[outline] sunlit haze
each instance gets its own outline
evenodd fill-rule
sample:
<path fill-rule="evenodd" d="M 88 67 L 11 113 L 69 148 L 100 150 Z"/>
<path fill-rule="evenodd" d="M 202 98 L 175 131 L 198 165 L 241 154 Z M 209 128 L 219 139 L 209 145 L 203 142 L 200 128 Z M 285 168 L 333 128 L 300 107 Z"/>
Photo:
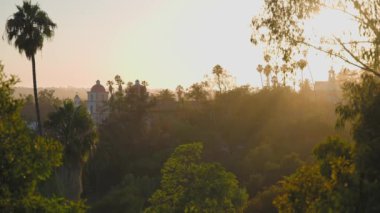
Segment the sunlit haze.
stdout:
<path fill-rule="evenodd" d="M 258 0 L 241 0 L 237 1 L 223 0 L 174 0 L 99 0 L 95 1 L 85 0 L 80 1 L 74 0 L 39 0 L 40 7 L 47 12 L 52 20 L 58 24 L 53 40 L 45 42 L 43 50 L 36 55 L 39 87 L 64 87 L 68 86 L 79 87 L 90 87 L 98 79 L 104 82 L 113 78 L 116 74 L 120 74 L 125 81 L 133 81 L 137 79 L 148 81 L 151 88 L 168 88 L 172 89 L 179 84 L 186 86 L 203 79 L 204 75 L 210 73 L 214 65 L 219 64 L 230 72 L 235 77 L 238 84 L 250 84 L 254 86 L 259 86 L 260 78 L 256 70 L 257 63 L 262 63 L 262 49 L 254 46 L 250 43 L 251 28 L 250 21 L 261 9 L 263 2 Z M 32 87 L 31 63 L 3 38 L 0 42 L 0 59 L 5 66 L 6 73 L 15 74 L 21 78 L 20 86 Z M 310 70 L 315 80 L 323 80 L 327 78 L 327 71 L 333 63 L 331 59 L 324 57 L 309 56 Z M 2 2 L 0 9 L 0 32 L 4 35 L 5 22 L 16 10 L 15 4 L 21 4 L 22 0 Z M 327 31 L 336 29 L 334 22 L 341 26 L 340 20 L 326 15 L 314 24 L 327 27 L 326 20 L 330 26 Z M 337 70 L 341 68 L 334 62 Z"/>

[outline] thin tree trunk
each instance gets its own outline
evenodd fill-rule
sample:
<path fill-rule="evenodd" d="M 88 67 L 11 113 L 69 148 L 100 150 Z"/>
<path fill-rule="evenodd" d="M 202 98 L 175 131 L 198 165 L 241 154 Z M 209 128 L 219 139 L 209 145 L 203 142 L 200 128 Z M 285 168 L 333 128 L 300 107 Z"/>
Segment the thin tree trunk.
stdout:
<path fill-rule="evenodd" d="M 32 56 L 32 60 L 33 78 L 33 85 L 34 93 L 35 105 L 37 120 L 38 131 L 39 135 L 42 135 L 43 133 L 41 121 L 40 116 L 39 104 L 38 100 L 37 83 L 36 76 L 35 59 L 34 55 Z"/>
<path fill-rule="evenodd" d="M 218 74 L 217 78 L 217 82 L 219 91 L 219 94 L 222 94 L 222 90 L 220 77 Z"/>
<path fill-rule="evenodd" d="M 262 88 L 264 87 L 263 84 L 262 73 L 260 73 L 260 76 Z"/>
<path fill-rule="evenodd" d="M 65 162 L 61 167 L 56 170 L 56 179 L 57 183 L 60 187 L 60 192 L 58 192 L 59 194 L 60 195 L 68 199 L 73 201 L 77 201 L 80 200 L 80 197 L 83 191 L 82 180 L 82 176 L 83 166 L 81 163 L 77 162 Z"/>

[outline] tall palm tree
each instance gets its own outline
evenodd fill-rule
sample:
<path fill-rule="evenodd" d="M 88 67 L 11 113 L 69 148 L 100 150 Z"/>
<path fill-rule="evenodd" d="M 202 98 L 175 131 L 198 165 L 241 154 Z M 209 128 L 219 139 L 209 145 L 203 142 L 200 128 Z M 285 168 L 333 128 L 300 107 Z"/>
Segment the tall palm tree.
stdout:
<path fill-rule="evenodd" d="M 261 64 L 259 64 L 256 69 L 260 74 L 261 84 L 263 89 L 263 81 L 262 77 L 263 67 Z"/>
<path fill-rule="evenodd" d="M 282 77 L 283 85 L 285 88 L 286 84 L 287 73 L 289 70 L 288 66 L 285 64 L 284 63 L 281 67 L 282 76 L 283 78 Z"/>
<path fill-rule="evenodd" d="M 266 81 L 267 87 L 270 87 L 270 75 L 272 71 L 272 66 L 268 64 L 264 67 L 264 73 L 266 77 Z"/>
<path fill-rule="evenodd" d="M 125 83 L 124 82 L 121 77 L 120 75 L 116 75 L 114 79 L 115 79 L 115 82 L 118 87 L 118 95 L 121 95 L 123 92 L 123 86 L 121 86 Z"/>
<path fill-rule="evenodd" d="M 109 92 L 111 96 L 112 97 L 114 89 L 113 87 L 114 83 L 112 80 L 108 80 L 106 84 L 108 87 Z"/>
<path fill-rule="evenodd" d="M 42 129 L 38 99 L 37 92 L 37 81 L 36 77 L 35 56 L 37 50 L 41 50 L 43 46 L 44 39 L 53 37 L 56 24 L 48 17 L 47 13 L 41 10 L 38 4 L 33 4 L 29 1 L 25 0 L 22 6 L 17 6 L 17 12 L 12 15 L 6 22 L 6 33 L 8 42 L 11 43 L 13 42 L 14 46 L 18 49 L 20 53 L 25 53 L 27 59 L 32 61 L 33 82 L 34 92 L 35 105 L 37 118 L 38 130 L 40 135 L 42 135 Z"/>
<path fill-rule="evenodd" d="M 222 92 L 222 88 L 221 77 L 223 73 L 223 68 L 218 64 L 216 65 L 215 65 L 212 72 L 216 78 L 216 82 L 219 92 L 220 95 Z"/>
<path fill-rule="evenodd" d="M 90 115 L 84 106 L 75 107 L 71 100 L 65 100 L 62 107 L 58 107 L 56 111 L 50 114 L 48 119 L 45 124 L 46 128 L 46 133 L 51 137 L 59 141 L 64 146 L 63 165 L 54 173 L 58 183 L 62 183 L 64 187 L 59 189 L 58 193 L 71 200 L 79 200 L 82 189 L 82 174 L 83 168 L 93 150 L 95 149 L 98 137 L 95 125 Z"/>
<path fill-rule="evenodd" d="M 298 61 L 297 64 L 297 65 L 301 72 L 301 82 L 303 85 L 304 81 L 304 70 L 307 65 L 307 61 L 304 59 L 302 59 Z"/>

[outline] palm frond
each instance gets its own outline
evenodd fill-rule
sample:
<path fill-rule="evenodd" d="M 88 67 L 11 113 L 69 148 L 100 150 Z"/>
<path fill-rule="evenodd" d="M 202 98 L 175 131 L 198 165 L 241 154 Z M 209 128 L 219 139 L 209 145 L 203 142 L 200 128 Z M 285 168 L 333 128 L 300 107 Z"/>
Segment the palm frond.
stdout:
<path fill-rule="evenodd" d="M 20 53 L 24 53 L 29 60 L 37 51 L 37 50 L 42 49 L 44 40 L 45 38 L 48 39 L 54 36 L 54 29 L 56 28 L 56 24 L 50 19 L 46 12 L 45 12 L 40 9 L 38 4 L 33 4 L 29 1 L 24 1 L 22 6 L 17 6 L 17 12 L 13 14 L 11 18 L 7 20 L 6 27 L 6 33 L 8 42 L 13 44 L 19 51 Z"/>

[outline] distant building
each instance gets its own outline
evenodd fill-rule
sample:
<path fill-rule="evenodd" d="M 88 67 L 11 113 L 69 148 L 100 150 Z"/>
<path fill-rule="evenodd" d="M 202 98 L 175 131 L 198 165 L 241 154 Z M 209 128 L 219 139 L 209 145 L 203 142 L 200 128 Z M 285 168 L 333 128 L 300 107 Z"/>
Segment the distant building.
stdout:
<path fill-rule="evenodd" d="M 326 98 L 331 101 L 336 102 L 339 100 L 341 93 L 339 83 L 336 81 L 335 72 L 332 68 L 329 71 L 329 76 L 328 81 L 316 81 L 314 87 L 315 92 L 317 96 L 324 98 Z"/>
<path fill-rule="evenodd" d="M 107 107 L 107 103 L 109 94 L 103 85 L 101 85 L 99 80 L 97 80 L 95 85 L 93 86 L 92 86 L 91 90 L 87 92 L 87 102 L 83 102 L 87 105 L 87 108 L 92 118 L 96 124 L 100 124 L 107 118 L 109 114 L 109 110 Z M 145 84 L 146 83 L 140 84 L 139 80 L 136 80 L 134 86 L 132 83 L 130 86 L 129 92 L 130 92 L 137 95 L 138 96 L 147 92 Z M 80 95 L 76 94 L 73 100 L 74 104 L 74 106 L 78 107 L 79 106 L 83 103 L 79 96 Z"/>
<path fill-rule="evenodd" d="M 87 92 L 88 96 L 87 104 L 87 108 L 96 124 L 100 124 L 107 118 L 108 114 L 108 110 L 106 104 L 107 100 L 108 102 L 108 97 L 109 93 L 105 90 L 105 87 L 101 85 L 99 80 L 97 80 L 95 85 L 93 86 L 89 92 Z"/>

